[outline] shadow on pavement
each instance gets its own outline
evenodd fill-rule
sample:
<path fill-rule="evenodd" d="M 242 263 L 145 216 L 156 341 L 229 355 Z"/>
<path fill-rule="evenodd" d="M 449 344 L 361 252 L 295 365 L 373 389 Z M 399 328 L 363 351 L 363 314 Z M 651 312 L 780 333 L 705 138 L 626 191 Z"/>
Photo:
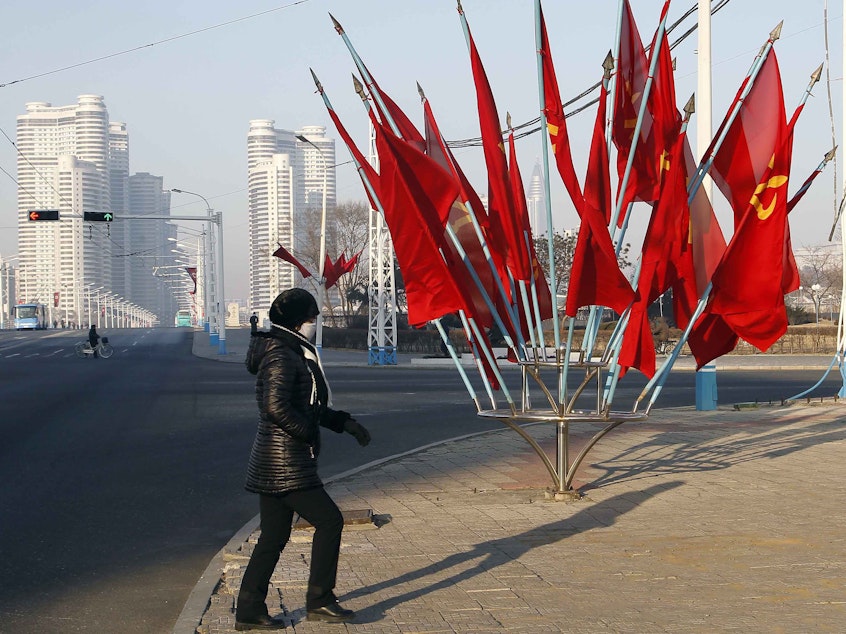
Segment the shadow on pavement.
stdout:
<path fill-rule="evenodd" d="M 511 562 L 537 547 L 555 544 L 575 535 L 597 528 L 613 525 L 619 516 L 638 506 L 654 496 L 682 485 L 682 481 L 672 481 L 651 487 L 638 492 L 627 492 L 597 503 L 580 511 L 571 517 L 537 527 L 523 533 L 481 543 L 466 552 L 456 553 L 422 568 L 385 581 L 355 590 L 341 597 L 341 601 L 376 593 L 387 588 L 399 586 L 433 575 L 442 576 L 444 572 L 475 561 L 471 567 L 458 571 L 427 586 L 404 593 L 374 604 L 358 612 L 357 623 L 373 623 L 384 619 L 386 611 L 404 603 L 413 601 L 432 592 L 448 588 L 494 568 Z"/>
<path fill-rule="evenodd" d="M 816 412 L 808 414 L 785 421 L 760 421 L 721 425 L 716 433 L 712 425 L 703 425 L 699 434 L 688 425 L 681 429 L 660 432 L 645 442 L 633 446 L 601 462 L 591 464 L 589 469 L 603 472 L 599 477 L 589 479 L 585 490 L 603 487 L 616 483 L 663 475 L 720 470 L 745 462 L 782 457 L 820 444 L 846 441 L 846 429 L 838 419 L 794 427 L 807 421 L 814 421 Z"/>

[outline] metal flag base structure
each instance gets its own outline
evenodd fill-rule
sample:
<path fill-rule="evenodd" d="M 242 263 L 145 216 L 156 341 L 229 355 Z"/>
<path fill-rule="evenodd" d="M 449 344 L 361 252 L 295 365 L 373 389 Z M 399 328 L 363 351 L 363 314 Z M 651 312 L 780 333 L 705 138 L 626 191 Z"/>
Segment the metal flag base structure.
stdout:
<path fill-rule="evenodd" d="M 553 494 L 555 499 L 568 499 L 579 496 L 573 486 L 573 481 L 577 470 L 595 444 L 609 432 L 623 423 L 643 421 L 649 417 L 647 413 L 602 410 L 603 389 L 602 376 L 608 362 L 580 360 L 571 363 L 566 357 L 566 351 L 562 348 L 554 361 L 542 360 L 519 362 L 521 373 L 521 404 L 519 409 L 502 409 L 480 410 L 478 416 L 499 420 L 526 440 L 542 461 L 553 482 Z M 549 423 L 556 425 L 556 452 L 553 460 L 521 423 Z M 594 434 L 574 458 L 570 458 L 570 427 L 575 424 L 599 424 L 605 426 Z M 567 398 L 566 391 L 562 391 L 557 399 L 552 395 L 564 382 L 568 370 L 584 369 L 585 377 L 571 397 Z M 596 389 L 596 406 L 592 409 L 576 409 L 576 402 L 595 381 Z M 536 383 L 546 397 L 548 408 L 532 407 L 529 393 L 532 382 Z M 555 373 L 556 387 L 551 391 L 541 374 L 542 370 Z"/>
<path fill-rule="evenodd" d="M 616 54 L 606 56 L 584 191 L 575 173 L 539 1 L 535 0 L 535 31 L 547 239 L 545 271 L 532 233 L 526 197 L 516 159 L 514 128 L 506 115 L 508 153 L 494 97 L 460 2 L 457 7 L 470 55 L 488 183 L 487 209 L 473 189 L 438 128 L 430 105 L 418 84 L 424 115 L 424 133 L 378 86 L 337 19 L 331 18 L 361 75 L 352 81 L 375 131 L 378 168 L 365 159 L 338 118 L 315 72 L 314 84 L 351 154 L 371 205 L 388 226 L 403 281 L 410 325 L 435 325 L 481 417 L 497 419 L 521 435 L 537 453 L 552 478 L 556 497 L 572 496 L 575 472 L 596 443 L 621 423 L 646 420 L 682 348 L 703 313 L 697 362 L 705 363 L 744 337 L 763 351 L 769 338 L 786 324 L 785 289 L 796 280 L 784 250 L 789 241 L 787 214 L 813 178 L 790 199 L 786 195 L 788 177 L 777 170 L 789 169 L 792 127 L 822 69 L 815 70 L 789 126 L 785 117 L 781 81 L 773 49 L 782 27 L 774 29 L 755 59 L 714 140 L 695 169 L 686 166 L 686 129 L 695 107 L 691 98 L 680 117 L 674 102 L 666 0 L 648 57 L 622 46 L 621 30 L 625 21 L 628 41 L 637 38 L 628 0 L 619 2 Z M 559 171 L 580 218 L 578 239 L 571 255 L 565 312 L 570 318 L 566 346 L 561 342 L 558 267 L 549 178 L 550 141 Z M 656 372 L 648 332 L 648 306 L 671 288 L 688 325 L 672 352 Z M 709 202 L 692 215 L 700 186 L 715 162 L 737 201 L 735 236 L 725 242 Z M 654 202 L 633 285 L 620 268 L 625 234 L 635 201 Z M 448 314 L 459 317 L 492 409 L 484 409 L 440 321 Z M 652 376 L 630 412 L 611 412 L 618 380 L 630 367 Z M 521 369 L 521 395 L 515 401 L 502 378 L 491 343 L 497 333 Z M 521 423 L 556 424 L 556 455 L 553 461 Z M 601 359 L 593 354 L 605 306 L 620 315 Z M 594 425 L 601 428 L 574 457 L 570 457 L 570 425 Z M 742 126 L 757 118 L 760 109 L 770 130 L 751 148 Z M 733 173 L 728 156 L 740 151 L 757 158 L 754 173 Z M 616 200 L 611 199 L 609 136 L 617 148 L 618 179 Z M 575 311 L 589 308 L 579 353 L 574 349 Z M 580 385 L 568 395 L 570 369 L 585 373 Z M 613 121 L 624 116 L 626 130 L 635 114 L 633 131 L 617 134 Z M 535 383 L 547 405 L 531 405 L 530 386 Z M 608 97 L 614 103 L 631 101 L 631 109 L 608 112 Z M 592 406 L 582 407 L 591 397 L 588 390 L 595 381 L 596 397 Z M 548 351 L 545 330 L 550 324 L 554 347 Z M 507 409 L 498 408 L 495 390 L 509 403 Z M 661 177 L 643 167 L 660 164 Z M 637 407 L 652 392 L 643 414 Z M 637 75 L 637 87 L 626 77 Z"/>

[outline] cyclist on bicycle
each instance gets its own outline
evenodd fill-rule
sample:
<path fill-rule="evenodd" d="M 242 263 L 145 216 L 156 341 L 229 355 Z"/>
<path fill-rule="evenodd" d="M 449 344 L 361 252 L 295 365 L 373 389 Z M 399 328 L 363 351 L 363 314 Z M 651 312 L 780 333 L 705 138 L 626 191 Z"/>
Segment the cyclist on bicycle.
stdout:
<path fill-rule="evenodd" d="M 89 344 L 93 351 L 93 357 L 98 359 L 98 347 L 100 336 L 96 331 L 96 324 L 92 324 L 88 333 L 88 338 Z"/>

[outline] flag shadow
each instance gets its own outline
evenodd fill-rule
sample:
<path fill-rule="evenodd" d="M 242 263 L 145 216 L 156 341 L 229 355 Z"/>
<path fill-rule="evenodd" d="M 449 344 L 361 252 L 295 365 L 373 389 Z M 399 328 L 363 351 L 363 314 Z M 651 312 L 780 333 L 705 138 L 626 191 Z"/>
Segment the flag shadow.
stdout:
<path fill-rule="evenodd" d="M 825 421 L 797 428 L 795 424 L 815 419 L 810 415 L 791 420 L 787 423 L 774 423 L 780 425 L 775 430 L 770 424 L 758 422 L 719 427 L 719 433 L 707 425 L 693 431 L 689 428 L 661 432 L 648 440 L 628 448 L 602 461 L 582 466 L 588 469 L 602 472 L 599 477 L 584 477 L 587 483 L 585 490 L 598 488 L 626 481 L 630 482 L 649 477 L 721 470 L 736 465 L 752 461 L 778 458 L 822 444 L 846 440 L 846 428 L 838 421 Z"/>
<path fill-rule="evenodd" d="M 456 553 L 431 564 L 384 581 L 354 590 L 340 597 L 341 601 L 367 596 L 395 587 L 402 587 L 434 575 L 439 577 L 438 581 L 386 598 L 359 611 L 355 623 L 374 623 L 383 619 L 386 612 L 409 601 L 413 601 L 431 593 L 448 588 L 517 559 L 536 547 L 555 544 L 575 535 L 594 529 L 613 525 L 618 517 L 659 494 L 681 486 L 682 481 L 671 481 L 651 486 L 641 491 L 629 491 L 592 505 L 565 519 L 539 526 L 522 533 L 480 543 L 465 552 Z M 473 565 L 442 578 L 443 574 L 451 569 L 475 561 Z"/>

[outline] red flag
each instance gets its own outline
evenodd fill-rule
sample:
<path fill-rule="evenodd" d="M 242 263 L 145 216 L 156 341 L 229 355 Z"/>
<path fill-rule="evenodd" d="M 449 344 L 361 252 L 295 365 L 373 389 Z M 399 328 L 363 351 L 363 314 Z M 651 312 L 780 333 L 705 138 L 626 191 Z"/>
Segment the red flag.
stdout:
<path fill-rule="evenodd" d="M 473 39 L 468 27 L 472 71 L 477 95 L 477 102 L 483 148 L 488 174 L 489 197 L 488 202 L 488 216 L 495 246 L 501 253 L 505 253 L 508 266 L 516 280 L 529 280 L 531 276 L 531 264 L 515 209 L 508 178 L 508 168 L 502 140 L 501 128 L 493 95 L 484 69 Z"/>
<path fill-rule="evenodd" d="M 335 285 L 343 272 L 339 266 L 339 262 L 333 263 L 326 253 L 324 262 L 323 273 L 325 288 L 328 289 Z"/>
<path fill-rule="evenodd" d="M 686 328 L 696 308 L 700 298 L 704 293 L 725 250 L 726 243 L 710 202 L 704 190 L 699 187 L 689 205 L 689 213 L 682 234 L 685 238 L 682 244 L 680 256 L 675 266 L 678 278 L 672 282 L 673 312 L 677 327 Z M 687 185 L 697 168 L 687 137 L 684 139 L 684 156 Z"/>
<path fill-rule="evenodd" d="M 789 222 L 785 221 L 785 232 L 782 289 L 783 294 L 787 294 L 798 289 L 801 283 L 798 267 L 793 253 Z M 795 126 L 804 104 L 797 108 L 788 124 L 787 136 L 788 154 L 792 157 L 792 150 Z M 788 215 L 801 198 L 805 191 L 801 190 L 788 201 L 786 210 Z M 801 186 L 807 189 L 820 170 L 816 170 Z"/>
<path fill-rule="evenodd" d="M 655 351 L 648 318 L 648 307 L 674 284 L 680 282 L 686 274 L 692 278 L 691 260 L 685 258 L 688 242 L 689 211 L 687 206 L 686 169 L 683 150 L 686 140 L 686 134 L 680 134 L 670 153 L 665 156 L 669 171 L 662 184 L 659 198 L 653 209 L 644 239 L 636 300 L 633 305 L 620 354 L 619 363 L 623 368 L 634 367 L 651 378 L 655 371 Z"/>
<path fill-rule="evenodd" d="M 666 157 L 671 151 L 679 136 L 681 124 L 681 117 L 676 105 L 673 62 L 666 31 L 657 47 L 658 61 L 648 102 L 648 108 L 651 118 L 653 143 L 656 154 L 652 159 L 657 161 L 659 180 L 670 169 Z M 670 1 L 666 0 L 661 15 L 662 21 L 668 12 Z M 655 38 L 653 38 L 652 51 L 656 50 Z M 654 190 L 656 194 L 661 190 Z"/>
<path fill-rule="evenodd" d="M 394 124 L 399 132 L 399 137 L 408 142 L 414 147 L 423 152 L 425 147 L 425 142 L 424 138 L 401 108 L 393 101 L 389 95 L 382 90 L 376 82 L 369 70 L 366 71 L 371 78 L 371 83 L 368 85 L 374 97 L 372 101 L 375 108 L 379 114 L 383 124 L 391 129 L 387 122 L 389 117 L 393 120 Z M 378 94 L 384 103 L 384 109 L 375 95 Z"/>
<path fill-rule="evenodd" d="M 552 317 L 552 303 L 550 291 L 544 274 L 538 262 L 534 248 L 525 193 L 517 159 L 513 131 L 509 135 L 509 169 L 510 183 L 515 204 L 515 210 L 520 221 L 525 242 L 532 266 L 532 278 L 535 284 L 538 300 L 538 305 L 541 319 L 548 319 Z M 528 325 L 534 321 L 527 316 L 522 302 L 518 302 L 518 313 L 523 331 L 524 341 L 528 339 L 529 330 Z"/>
<path fill-rule="evenodd" d="M 452 176 L 459 188 L 459 194 L 450 209 L 447 223 L 464 251 L 489 299 L 494 300 L 496 293 L 492 272 L 486 258 L 465 201 L 469 202 L 478 221 L 478 209 L 483 209 L 481 203 L 443 140 L 428 101 L 424 99 L 426 154 Z M 493 323 L 491 312 L 479 288 L 464 265 L 460 264 L 451 270 L 467 304 L 468 311 L 484 328 L 489 328 Z M 452 240 L 445 237 L 444 242 L 455 263 L 461 262 L 461 258 Z"/>
<path fill-rule="evenodd" d="M 713 277 L 714 287 L 709 312 L 720 315 L 738 336 L 764 351 L 786 331 L 787 325 L 783 287 L 785 276 L 787 233 L 787 190 L 790 168 L 792 144 L 791 139 L 792 125 L 789 129 L 783 118 L 783 98 L 775 55 L 772 51 L 766 62 L 771 60 L 775 80 L 768 76 L 764 86 L 770 90 L 769 107 L 777 113 L 768 119 L 776 123 L 776 145 L 758 184 L 754 189 L 745 212 Z M 740 147 L 736 148 L 739 156 L 755 156 L 761 149 Z"/>
<path fill-rule="evenodd" d="M 289 252 L 283 247 L 280 244 L 279 247 L 272 255 L 292 264 L 299 270 L 304 278 L 310 277 L 312 274 Z"/>
<path fill-rule="evenodd" d="M 572 158 L 566 121 L 548 39 L 544 18 L 541 9 L 540 17 L 541 39 L 541 47 L 539 52 L 541 56 L 542 64 L 544 95 L 544 108 L 551 145 L 558 170 L 569 194 L 575 206 L 579 208 L 583 196 L 575 170 Z"/>
<path fill-rule="evenodd" d="M 695 295 L 697 299 L 704 293 L 720 260 L 725 252 L 726 242 L 710 202 L 704 190 L 700 186 L 690 204 L 690 232 L 688 237 L 691 248 L 696 282 Z M 686 143 L 685 150 L 685 158 L 688 176 L 688 182 L 695 172 L 697 166 L 690 147 Z"/>
<path fill-rule="evenodd" d="M 590 154 L 590 160 L 586 177 L 584 200 L 579 210 L 581 221 L 567 295 L 566 314 L 573 318 L 580 307 L 591 305 L 607 306 L 621 314 L 634 298 L 634 291 L 620 270 L 607 227 L 605 210 L 611 206 L 607 148 L 604 132 L 607 92 L 604 85 L 601 91 Z"/>
<path fill-rule="evenodd" d="M 725 321 L 722 316 L 705 312 L 699 318 L 690 333 L 688 340 L 688 344 L 697 363 L 697 370 L 711 361 L 732 351 L 737 346 L 738 338 Z"/>
<path fill-rule="evenodd" d="M 754 81 L 753 86 L 744 100 L 736 117 L 729 127 L 722 145 L 714 157 L 711 174 L 715 183 L 731 204 L 734 214 L 735 232 L 747 209 L 756 188 L 762 182 L 763 176 L 777 147 L 778 135 L 783 133 L 785 114 L 779 69 L 775 51 L 771 49 Z"/>
<path fill-rule="evenodd" d="M 327 109 L 335 125 L 345 144 L 353 157 L 359 168 L 359 174 L 361 178 L 372 209 L 378 209 L 377 199 L 379 198 L 378 185 L 379 180 L 378 175 L 367 159 L 363 155 L 357 147 L 338 117 L 334 110 L 327 105 Z M 374 189 L 375 199 L 371 193 L 365 181 L 369 181 L 370 187 Z"/>
<path fill-rule="evenodd" d="M 360 256 L 362 252 L 360 251 L 348 260 L 345 260 L 345 254 L 342 253 L 341 257 L 343 261 L 342 266 L 344 273 L 352 272 L 357 263 Z"/>
<path fill-rule="evenodd" d="M 417 326 L 464 308 L 464 304 L 441 254 L 443 243 L 443 223 L 459 191 L 452 178 L 432 160 L 381 126 L 377 131 L 377 144 L 380 160 L 380 190 L 386 221 L 391 232 L 398 261 L 404 280 L 410 325 Z"/>
<path fill-rule="evenodd" d="M 628 0 L 624 0 L 621 27 L 619 53 L 617 57 L 617 78 L 614 97 L 615 109 L 612 130 L 612 139 L 618 151 L 617 162 L 619 181 L 621 186 L 633 142 L 635 130 L 648 77 L 649 64 L 642 43 Z M 659 180 L 656 150 L 652 130 L 652 117 L 647 108 L 644 114 L 627 186 L 623 198 L 623 208 L 630 202 L 638 199 L 648 201 L 656 199 Z M 624 215 L 620 214 L 619 222 L 622 223 Z"/>
<path fill-rule="evenodd" d="M 185 269 L 194 284 L 194 289 L 188 294 L 195 294 L 197 286 L 197 267 L 185 267 Z"/>

